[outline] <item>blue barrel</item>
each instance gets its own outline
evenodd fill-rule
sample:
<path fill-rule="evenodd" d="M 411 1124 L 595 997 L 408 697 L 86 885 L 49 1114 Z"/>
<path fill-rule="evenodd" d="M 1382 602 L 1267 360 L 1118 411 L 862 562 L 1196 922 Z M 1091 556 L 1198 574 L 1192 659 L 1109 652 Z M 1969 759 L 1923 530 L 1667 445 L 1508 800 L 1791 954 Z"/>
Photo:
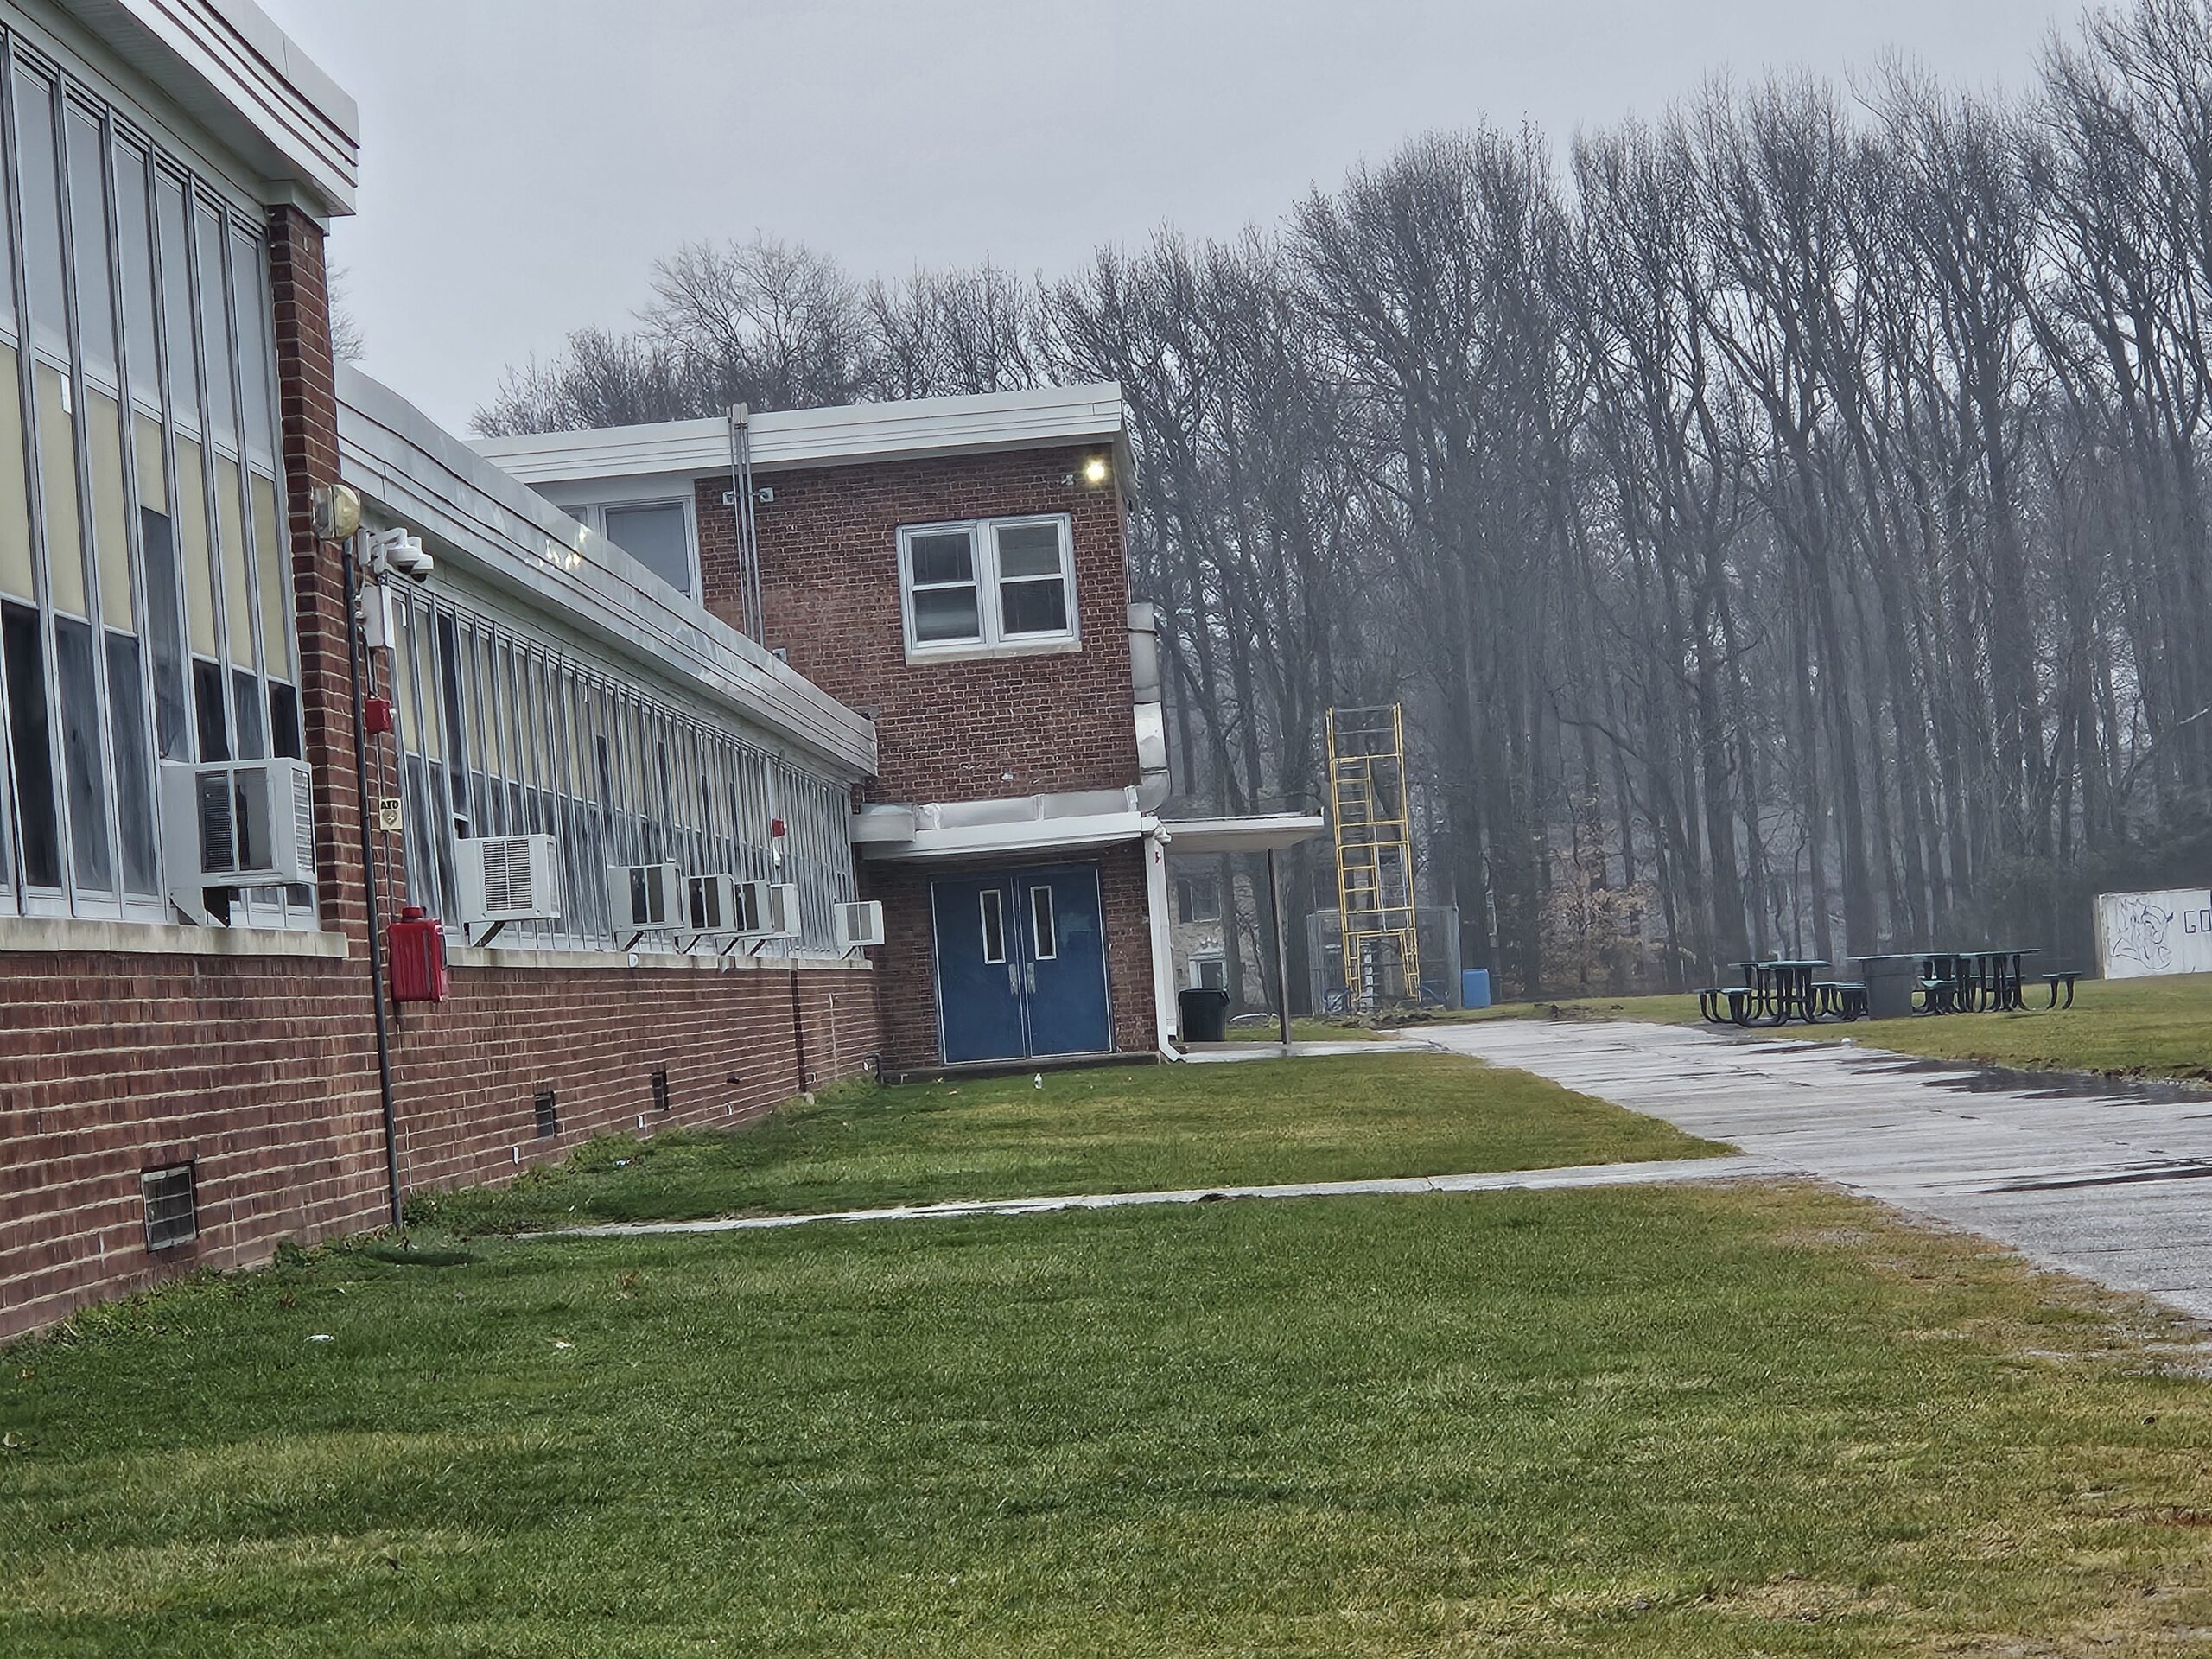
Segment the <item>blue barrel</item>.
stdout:
<path fill-rule="evenodd" d="M 1462 970 L 1462 1007 L 1470 1009 L 1487 1008 L 1491 1005 L 1490 970 L 1486 969 L 1467 969 Z"/>

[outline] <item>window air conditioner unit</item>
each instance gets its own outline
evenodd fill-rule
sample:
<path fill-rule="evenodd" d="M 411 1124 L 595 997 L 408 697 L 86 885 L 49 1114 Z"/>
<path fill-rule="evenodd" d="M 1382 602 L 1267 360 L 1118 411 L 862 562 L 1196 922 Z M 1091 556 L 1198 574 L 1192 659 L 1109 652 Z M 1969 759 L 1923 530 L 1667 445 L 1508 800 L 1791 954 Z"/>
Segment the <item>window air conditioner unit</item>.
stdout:
<path fill-rule="evenodd" d="M 161 772 L 162 838 L 170 900 L 194 920 L 205 922 L 204 889 L 227 890 L 308 883 L 315 880 L 315 839 L 311 770 L 304 761 L 286 758 L 232 762 L 162 762 Z"/>
<path fill-rule="evenodd" d="M 736 936 L 745 932 L 744 894 L 751 885 L 725 873 L 690 878 L 685 884 L 684 919 L 690 929 L 699 935 Z"/>
<path fill-rule="evenodd" d="M 550 834 L 466 838 L 455 842 L 459 917 L 465 929 L 486 928 L 482 936 L 472 936 L 472 944 L 487 940 L 508 922 L 558 919 L 561 914 L 557 846 Z"/>
<path fill-rule="evenodd" d="M 802 930 L 798 887 L 791 884 L 755 883 L 764 895 L 760 911 L 760 936 L 767 939 L 798 938 Z"/>
<path fill-rule="evenodd" d="M 611 925 L 617 936 L 674 930 L 684 921 L 683 885 L 679 867 L 672 861 L 629 867 L 611 867 L 607 871 Z"/>
<path fill-rule="evenodd" d="M 835 927 L 837 947 L 842 953 L 859 948 L 880 945 L 885 943 L 883 910 L 880 900 L 841 903 L 835 906 Z"/>

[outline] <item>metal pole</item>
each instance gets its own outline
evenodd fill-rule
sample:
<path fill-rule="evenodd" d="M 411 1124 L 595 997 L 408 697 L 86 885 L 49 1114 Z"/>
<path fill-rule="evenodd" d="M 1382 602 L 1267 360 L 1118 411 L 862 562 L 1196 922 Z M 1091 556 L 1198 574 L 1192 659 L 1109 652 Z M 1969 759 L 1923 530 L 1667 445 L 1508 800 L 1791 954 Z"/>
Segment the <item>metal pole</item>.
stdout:
<path fill-rule="evenodd" d="M 404 1205 L 397 1152 L 396 1117 L 389 1030 L 385 1004 L 385 979 L 365 757 L 364 658 L 359 601 L 359 569 L 353 540 L 342 543 L 342 570 L 346 604 L 356 777 L 381 1106 L 391 1225 L 397 1230 L 404 1227 Z"/>
<path fill-rule="evenodd" d="M 1287 1050 L 1291 1042 L 1287 971 L 1287 952 L 1283 931 L 1276 849 L 1270 846 L 1266 854 L 1271 918 L 1275 942 L 1278 1025 L 1281 1042 Z"/>

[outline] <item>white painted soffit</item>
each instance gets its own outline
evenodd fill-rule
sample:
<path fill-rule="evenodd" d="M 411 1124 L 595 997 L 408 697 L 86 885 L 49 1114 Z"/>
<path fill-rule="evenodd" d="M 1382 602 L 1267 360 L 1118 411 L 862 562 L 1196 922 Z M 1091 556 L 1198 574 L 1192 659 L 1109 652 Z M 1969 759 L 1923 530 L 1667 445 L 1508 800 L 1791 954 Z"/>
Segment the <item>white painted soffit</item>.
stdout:
<path fill-rule="evenodd" d="M 1159 824 L 1170 855 L 1254 853 L 1285 849 L 1322 835 L 1326 825 L 1320 815 L 1255 814 L 1244 816 L 1179 820 L 1162 819 Z"/>
<path fill-rule="evenodd" d="M 324 219 L 353 213 L 360 123 L 356 103 L 251 0 L 51 0 L 129 66 L 162 90 L 178 107 L 271 182 L 295 186 L 308 210 Z"/>
<path fill-rule="evenodd" d="M 874 724 L 653 575 L 616 544 L 585 528 L 486 461 L 379 382 L 342 363 L 338 372 L 341 473 L 345 479 L 391 516 L 459 555 L 494 585 L 556 613 L 617 657 L 642 664 L 760 727 L 823 756 L 848 772 L 872 775 L 877 764 Z"/>
<path fill-rule="evenodd" d="M 755 472 L 1096 442 L 1113 446 L 1118 467 L 1126 467 L 1125 416 L 1118 384 L 1109 382 L 1082 386 L 757 413 L 751 417 L 751 461 Z M 731 461 L 728 421 L 711 418 L 474 441 L 477 451 L 528 484 L 727 473 Z"/>
<path fill-rule="evenodd" d="M 1142 814 L 1132 811 L 1086 817 L 976 824 L 946 829 L 918 829 L 909 841 L 859 842 L 855 849 L 867 861 L 916 861 L 990 855 L 1011 855 L 1042 852 L 1072 852 L 1136 842 L 1146 834 L 1149 824 Z"/>

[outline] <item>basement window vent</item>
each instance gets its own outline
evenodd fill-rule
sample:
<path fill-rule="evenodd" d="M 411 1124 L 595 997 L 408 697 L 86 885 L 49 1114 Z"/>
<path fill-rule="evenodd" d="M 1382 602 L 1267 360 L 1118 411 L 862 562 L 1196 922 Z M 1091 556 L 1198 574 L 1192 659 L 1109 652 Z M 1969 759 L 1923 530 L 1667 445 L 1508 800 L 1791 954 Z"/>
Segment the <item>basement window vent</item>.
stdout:
<path fill-rule="evenodd" d="M 558 1124 L 556 1091 L 549 1089 L 537 1091 L 534 1096 L 535 1133 L 538 1138 L 548 1138 L 556 1135 Z"/>
<path fill-rule="evenodd" d="M 196 1209 L 193 1166 L 186 1164 L 142 1173 L 141 1179 L 146 1243 L 149 1251 L 159 1251 L 188 1243 L 196 1238 Z"/>
<path fill-rule="evenodd" d="M 650 1078 L 653 1106 L 657 1111 L 666 1112 L 671 1109 L 671 1102 L 669 1076 L 665 1068 L 653 1070 Z"/>

